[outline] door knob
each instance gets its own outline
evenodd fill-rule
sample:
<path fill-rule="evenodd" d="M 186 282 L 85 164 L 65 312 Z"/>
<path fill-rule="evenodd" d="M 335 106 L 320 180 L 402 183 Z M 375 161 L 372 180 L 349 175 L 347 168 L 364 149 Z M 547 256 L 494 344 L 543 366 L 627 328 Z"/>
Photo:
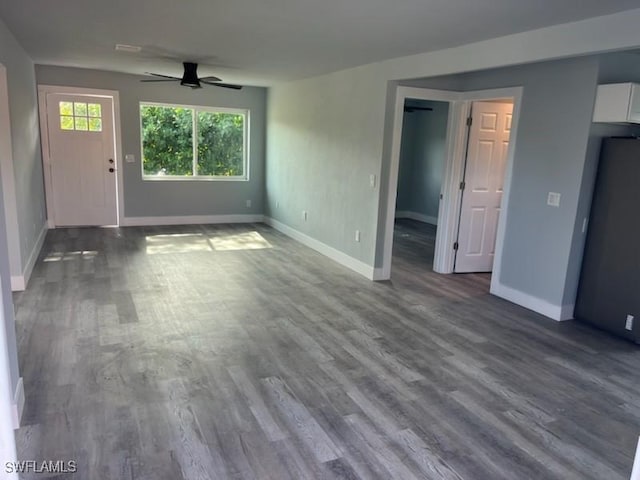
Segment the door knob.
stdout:
<path fill-rule="evenodd" d="M 109 168 L 109 172 L 114 172 L 114 168 Z"/>
<path fill-rule="evenodd" d="M 112 159 L 107 160 L 109 161 L 109 163 L 113 164 L 114 162 L 114 160 Z"/>

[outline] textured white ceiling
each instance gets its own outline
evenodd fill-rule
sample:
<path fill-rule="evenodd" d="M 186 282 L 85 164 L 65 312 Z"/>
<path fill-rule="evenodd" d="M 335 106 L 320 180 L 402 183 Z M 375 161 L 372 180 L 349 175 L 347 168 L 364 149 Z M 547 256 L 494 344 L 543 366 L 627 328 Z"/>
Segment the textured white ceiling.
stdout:
<path fill-rule="evenodd" d="M 0 16 L 37 63 L 84 67 L 132 73 L 151 71 L 167 74 L 181 74 L 180 60 L 193 60 L 212 65 L 200 68 L 200 75 L 216 74 L 226 81 L 255 85 L 268 85 L 278 81 L 307 77 L 395 57 L 436 50 L 509 34 L 640 7 L 639 0 L 273 0 L 0 0 Z M 142 46 L 144 50 L 138 54 L 114 52 L 116 42 Z"/>

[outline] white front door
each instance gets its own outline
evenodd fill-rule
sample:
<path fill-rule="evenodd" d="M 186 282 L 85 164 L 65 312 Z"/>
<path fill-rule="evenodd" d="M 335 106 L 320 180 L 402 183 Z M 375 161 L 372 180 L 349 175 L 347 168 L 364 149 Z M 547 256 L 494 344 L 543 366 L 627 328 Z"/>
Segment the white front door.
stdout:
<path fill-rule="evenodd" d="M 117 197 L 116 168 L 114 140 L 113 99 L 109 97 L 57 94 L 49 93 L 46 98 L 47 114 L 47 122 L 53 203 L 52 208 L 53 219 L 56 226 L 97 226 L 117 224 Z"/>
<path fill-rule="evenodd" d="M 504 178 L 511 126 L 513 105 L 509 103 L 472 102 L 472 122 L 469 134 L 467 159 L 466 163 L 459 228 L 458 243 L 454 271 L 459 273 L 470 272 L 491 272 L 493 266 L 497 229 L 502 199 Z"/>

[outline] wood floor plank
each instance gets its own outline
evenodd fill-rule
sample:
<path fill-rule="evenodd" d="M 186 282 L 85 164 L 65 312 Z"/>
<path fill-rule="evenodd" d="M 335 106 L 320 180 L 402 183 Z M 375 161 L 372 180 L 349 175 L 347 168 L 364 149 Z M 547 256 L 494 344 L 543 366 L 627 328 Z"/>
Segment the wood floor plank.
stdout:
<path fill-rule="evenodd" d="M 287 436 L 276 422 L 268 408 L 265 404 L 261 394 L 258 391 L 245 372 L 240 367 L 229 367 L 229 372 L 238 389 L 243 393 L 249 404 L 250 409 L 266 435 L 272 441 L 277 441 L 287 438 Z"/>
<path fill-rule="evenodd" d="M 411 469 L 407 465 L 388 445 L 389 439 L 383 439 L 367 422 L 357 415 L 351 415 L 344 418 L 350 426 L 359 436 L 364 447 L 368 452 L 370 460 L 381 464 L 389 474 L 390 478 L 395 478 L 409 480 L 418 480 L 419 476 Z"/>
<path fill-rule="evenodd" d="M 416 463 L 427 478 L 434 478 L 446 480 L 462 480 L 462 477 L 437 454 L 433 452 L 429 446 L 410 429 L 405 429 L 397 433 L 394 438 L 411 459 Z"/>
<path fill-rule="evenodd" d="M 276 377 L 270 377 L 263 380 L 263 381 L 269 392 L 273 396 L 276 403 L 282 416 L 286 418 L 290 426 L 307 446 L 318 462 L 323 463 L 328 461 L 335 460 L 341 456 L 341 453 L 303 404 L 298 401 L 284 382 L 280 379 Z"/>

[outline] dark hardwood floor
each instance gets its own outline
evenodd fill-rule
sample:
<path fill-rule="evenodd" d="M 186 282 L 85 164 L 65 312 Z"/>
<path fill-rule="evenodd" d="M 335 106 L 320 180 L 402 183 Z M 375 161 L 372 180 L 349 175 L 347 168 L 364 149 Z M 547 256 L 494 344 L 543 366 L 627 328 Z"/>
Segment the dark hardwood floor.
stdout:
<path fill-rule="evenodd" d="M 21 460 L 77 460 L 79 469 L 72 479 L 404 479 L 628 479 L 640 427 L 640 352 L 637 347 L 576 322 L 557 323 L 488 294 L 488 275 L 438 275 L 431 272 L 434 229 L 408 221 L 397 224 L 392 281 L 372 283 L 262 224 L 105 229 L 62 229 L 50 231 L 27 291 L 15 297 L 21 367 L 27 399 L 22 428 L 16 432 Z"/>

